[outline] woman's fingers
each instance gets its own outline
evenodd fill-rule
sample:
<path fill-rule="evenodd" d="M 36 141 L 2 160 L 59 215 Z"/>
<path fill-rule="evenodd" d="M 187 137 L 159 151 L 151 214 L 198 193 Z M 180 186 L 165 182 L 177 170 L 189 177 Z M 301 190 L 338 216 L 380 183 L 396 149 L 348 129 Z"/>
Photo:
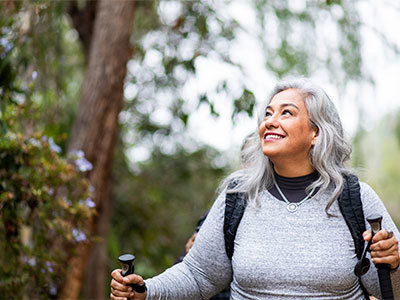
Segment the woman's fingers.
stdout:
<path fill-rule="evenodd" d="M 374 257 L 379 258 L 396 254 L 397 248 L 395 244 L 392 244 L 388 247 L 390 248 L 381 248 L 382 246 L 377 247 L 373 248 L 376 250 L 371 250 L 371 257 L 376 258 Z"/>
<path fill-rule="evenodd" d="M 383 229 L 381 230 L 375 234 L 372 241 L 374 242 L 372 243 L 375 243 L 382 240 L 391 239 L 393 237 L 391 233 L 389 238 L 389 232 L 387 230 Z"/>
<path fill-rule="evenodd" d="M 111 277 L 117 281 L 121 283 L 123 283 L 123 275 L 122 277 L 121 272 L 122 270 L 120 269 L 116 269 L 111 272 Z"/>
<path fill-rule="evenodd" d="M 371 250 L 373 250 L 375 245 L 379 245 L 382 247 L 386 248 L 390 248 L 390 246 L 389 245 L 397 243 L 397 239 L 393 236 L 393 232 L 392 232 L 384 229 L 379 231 L 379 232 L 375 234 L 372 240 L 373 244 L 371 246 Z M 371 239 L 372 235 L 370 230 L 366 230 L 368 231 L 363 232 L 363 239 L 368 242 Z M 382 244 L 381 245 L 381 241 L 389 241 Z"/>
<path fill-rule="evenodd" d="M 383 230 L 379 232 L 374 236 L 373 241 L 373 243 L 370 248 L 371 251 L 385 251 L 391 249 L 394 253 L 399 251 L 398 250 L 398 242 L 395 236 L 389 234 L 386 230 Z M 375 238 L 377 235 L 379 237 Z"/>
<path fill-rule="evenodd" d="M 397 241 L 393 236 L 392 238 L 384 240 L 381 240 L 373 243 L 370 248 L 371 251 L 384 251 L 397 246 Z"/>
<path fill-rule="evenodd" d="M 394 256 L 385 256 L 387 257 L 377 258 L 372 258 L 373 263 L 376 264 L 386 264 L 390 265 L 390 268 L 393 269 L 397 267 L 398 265 L 398 259 Z"/>
<path fill-rule="evenodd" d="M 396 238 L 392 233 L 385 230 L 380 230 L 373 238 L 373 243 L 370 248 L 371 252 L 372 261 L 376 264 L 389 264 L 391 268 L 396 268 L 399 264 L 399 253 L 398 242 Z M 368 234 L 365 235 L 368 237 Z"/>
<path fill-rule="evenodd" d="M 132 290 L 132 288 L 123 284 L 120 283 L 113 279 L 112 280 L 110 285 L 112 289 L 112 293 L 113 291 L 117 291 L 115 292 L 118 293 L 118 296 L 122 296 L 121 292 L 122 294 L 123 292 L 123 296 L 129 296 L 129 295 Z"/>
<path fill-rule="evenodd" d="M 133 291 L 129 292 L 130 293 L 124 292 L 122 292 L 111 287 L 110 299 L 111 298 L 113 300 L 122 300 L 133 299 L 135 294 L 134 293 Z"/>
<path fill-rule="evenodd" d="M 125 300 L 130 298 L 132 300 L 141 299 L 139 300 L 145 299 L 147 293 L 135 293 L 132 288 L 128 284 L 134 284 L 143 285 L 144 281 L 142 277 L 138 275 L 134 274 L 128 275 L 124 277 L 121 274 L 121 269 L 116 269 L 111 272 L 112 279 L 110 284 L 111 288 L 111 292 L 110 297 L 113 300 Z"/>
<path fill-rule="evenodd" d="M 140 275 L 132 274 L 131 274 L 124 277 L 124 283 L 127 284 L 131 284 L 144 285 L 145 283 L 143 279 Z M 130 296 L 131 300 L 143 300 L 146 298 L 147 292 L 148 291 L 141 293 L 133 291 L 132 291 Z"/>
<path fill-rule="evenodd" d="M 369 230 L 365 231 L 363 233 L 363 238 L 366 242 L 370 242 L 368 241 L 370 240 L 372 235 L 371 236 L 371 231 Z"/>
<path fill-rule="evenodd" d="M 111 290 L 110 298 L 113 300 L 125 300 L 131 297 L 132 289 L 131 287 L 125 285 L 123 280 L 124 278 L 121 274 L 121 269 L 116 269 L 111 272 L 112 279 L 110 284 Z"/>
<path fill-rule="evenodd" d="M 124 297 L 130 296 L 130 295 L 132 292 L 132 288 L 128 287 L 130 288 L 126 291 L 123 291 L 118 288 L 113 288 L 115 287 L 111 286 L 111 291 L 114 295 Z"/>
<path fill-rule="evenodd" d="M 111 292 L 110 297 L 110 299 L 113 300 L 127 300 L 127 298 L 126 297 L 122 297 L 114 296 Z"/>
<path fill-rule="evenodd" d="M 197 235 L 197 233 L 194 233 L 189 239 L 186 244 L 185 247 L 185 253 L 189 253 L 188 252 L 192 247 L 194 243 L 195 239 Z"/>
<path fill-rule="evenodd" d="M 392 268 L 395 268 L 398 264 L 398 251 L 396 245 L 390 245 L 392 246 L 388 249 L 371 251 L 371 253 L 372 261 L 376 264 L 387 264 L 391 265 Z"/>
<path fill-rule="evenodd" d="M 139 275 L 133 274 L 131 274 L 124 277 L 123 278 L 123 283 L 126 284 L 136 284 L 143 285 L 144 283 L 144 282 L 143 278 Z"/>

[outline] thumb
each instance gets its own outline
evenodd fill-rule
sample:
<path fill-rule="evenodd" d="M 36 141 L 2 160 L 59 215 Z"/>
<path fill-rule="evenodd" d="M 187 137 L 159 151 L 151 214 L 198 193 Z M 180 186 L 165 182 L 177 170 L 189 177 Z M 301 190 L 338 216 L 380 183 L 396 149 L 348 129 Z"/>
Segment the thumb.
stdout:
<path fill-rule="evenodd" d="M 363 239 L 367 242 L 369 242 L 372 236 L 371 231 L 369 230 L 365 231 L 363 233 Z"/>
<path fill-rule="evenodd" d="M 123 278 L 124 284 L 137 284 L 142 285 L 144 284 L 144 280 L 143 279 L 140 275 L 135 274 L 131 274 L 129 275 L 128 275 Z"/>

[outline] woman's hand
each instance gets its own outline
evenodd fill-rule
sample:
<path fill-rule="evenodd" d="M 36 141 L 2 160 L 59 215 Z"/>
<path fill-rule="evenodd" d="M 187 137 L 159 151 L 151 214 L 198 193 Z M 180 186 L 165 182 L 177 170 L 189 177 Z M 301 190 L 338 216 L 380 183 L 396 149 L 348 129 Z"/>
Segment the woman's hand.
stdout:
<path fill-rule="evenodd" d="M 189 239 L 186 244 L 185 247 L 185 253 L 187 254 L 190 249 L 192 248 L 197 235 L 197 233 L 194 233 Z"/>
<path fill-rule="evenodd" d="M 392 270 L 399 266 L 399 254 L 398 241 L 394 235 L 383 229 L 374 235 L 370 249 L 373 263 L 378 264 L 389 264 Z M 368 242 L 371 238 L 371 232 L 368 230 L 363 233 L 364 240 Z"/>
<path fill-rule="evenodd" d="M 138 275 L 134 274 L 128 275 L 124 277 L 121 274 L 121 269 L 116 269 L 111 272 L 112 279 L 111 282 L 111 291 L 110 298 L 113 300 L 125 300 L 130 298 L 132 300 L 143 300 L 146 298 L 147 292 L 141 293 L 136 292 L 130 287 L 126 285 L 130 284 L 134 284 L 143 285 L 144 281 L 142 277 Z"/>

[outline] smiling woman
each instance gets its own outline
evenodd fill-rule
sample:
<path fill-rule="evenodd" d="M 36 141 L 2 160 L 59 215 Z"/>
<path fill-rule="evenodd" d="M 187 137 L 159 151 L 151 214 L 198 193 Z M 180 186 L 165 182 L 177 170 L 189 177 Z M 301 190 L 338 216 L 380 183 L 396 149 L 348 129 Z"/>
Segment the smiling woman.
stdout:
<path fill-rule="evenodd" d="M 315 143 L 318 133 L 318 128 L 311 123 L 302 95 L 298 89 L 287 89 L 275 95 L 267 107 L 264 119 L 259 128 L 259 133 L 263 153 L 273 162 L 275 170 L 279 175 L 293 177 L 302 176 L 313 172 L 313 168 L 309 158 L 309 153 L 311 148 Z"/>
<path fill-rule="evenodd" d="M 322 89 L 305 80 L 279 82 L 260 111 L 258 128 L 243 148 L 241 169 L 228 176 L 221 185 L 220 195 L 215 202 L 196 237 L 194 244 L 182 262 L 155 277 L 145 281 L 138 275 L 121 276 L 121 269 L 112 271 L 111 299 L 120 299 L 127 297 L 134 299 L 208 299 L 226 287 L 230 287 L 231 300 L 246 299 L 321 299 L 354 300 L 369 299 L 369 294 L 381 298 L 376 267 L 372 267 L 361 279 L 353 273 L 359 251 L 364 242 L 372 240 L 370 256 L 374 264 L 386 264 L 391 272 L 388 279 L 392 284 L 396 298 L 400 295 L 400 282 L 398 238 L 400 234 L 379 197 L 366 183 L 356 183 L 344 189 L 352 172 L 345 164 L 350 155 L 351 147 L 344 137 L 341 121 L 333 103 Z M 356 244 L 347 225 L 348 217 L 339 204 L 345 201 L 341 195 L 343 189 L 347 193 L 358 194 L 363 208 L 356 209 L 357 213 L 369 216 L 376 214 L 383 216 L 383 228 L 372 237 L 370 231 L 361 227 Z M 148 285 L 146 293 L 138 293 L 128 289 L 127 284 L 144 284 Z M 238 220 L 237 230 L 233 234 L 229 225 L 223 221 L 234 218 Z M 235 194 L 240 193 L 248 201 L 231 203 Z M 233 255 L 225 237 L 233 235 Z"/>

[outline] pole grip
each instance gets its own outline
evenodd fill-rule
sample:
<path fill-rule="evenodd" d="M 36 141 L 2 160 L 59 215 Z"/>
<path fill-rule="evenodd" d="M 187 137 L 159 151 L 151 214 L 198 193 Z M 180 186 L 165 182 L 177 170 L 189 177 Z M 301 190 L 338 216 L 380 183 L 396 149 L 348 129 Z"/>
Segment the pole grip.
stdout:
<path fill-rule="evenodd" d="M 118 259 L 121 262 L 122 266 L 122 270 L 121 274 L 124 278 L 126 276 L 134 273 L 134 265 L 133 263 L 135 259 L 135 256 L 131 254 L 125 254 L 120 256 Z M 145 284 L 141 285 L 137 284 L 129 284 L 130 287 L 136 292 L 140 293 L 144 293 L 147 289 Z"/>
<path fill-rule="evenodd" d="M 130 285 L 134 291 L 138 292 L 139 293 L 145 293 L 143 292 L 147 291 L 146 285 L 145 284 L 141 285 L 135 284 L 130 284 Z"/>
<path fill-rule="evenodd" d="M 390 275 L 390 265 L 386 264 L 375 264 L 377 269 L 379 282 L 382 296 L 382 300 L 394 300 L 393 292 Z M 375 234 L 379 232 L 382 228 L 382 215 L 374 215 L 367 219 L 371 227 L 371 231 L 372 235 L 371 240 Z"/>

